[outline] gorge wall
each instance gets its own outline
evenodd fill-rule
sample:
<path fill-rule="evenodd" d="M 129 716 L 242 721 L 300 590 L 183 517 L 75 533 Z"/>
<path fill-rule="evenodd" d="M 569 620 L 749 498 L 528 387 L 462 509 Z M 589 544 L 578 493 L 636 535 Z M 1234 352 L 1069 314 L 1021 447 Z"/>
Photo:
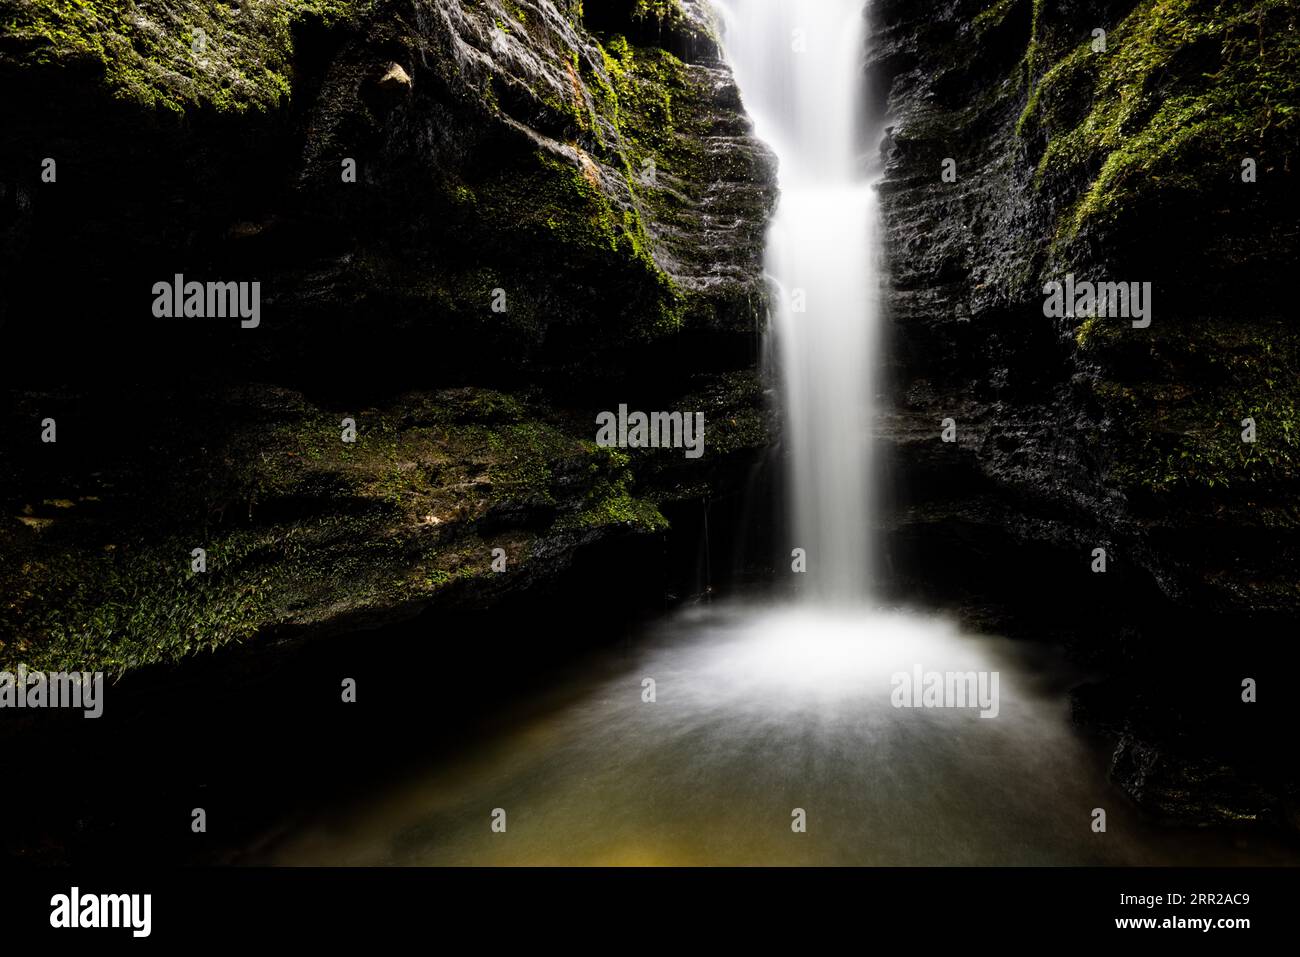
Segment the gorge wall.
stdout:
<path fill-rule="evenodd" d="M 8 362 L 0 469 L 5 528 L 0 536 L 0 664 L 121 671 L 256 637 L 344 631 L 407 619 L 435 603 L 486 606 L 553 581 L 583 553 L 614 549 L 586 563 L 585 594 L 599 596 L 601 575 L 623 574 L 621 601 L 660 601 L 665 550 L 693 572 L 696 528 L 710 500 L 732 495 L 769 441 L 768 415 L 756 369 L 764 305 L 760 250 L 774 197 L 772 158 L 754 138 L 703 4 L 543 0 L 307 0 L 287 4 L 150 0 L 114 4 L 6 0 L 0 62 L 6 147 L 0 169 L 1 325 Z M 708 454 L 694 462 L 677 449 L 628 453 L 595 445 L 595 414 L 618 408 L 704 411 Z M 236 319 L 155 318 L 151 286 L 179 273 L 188 280 L 261 282 L 261 324 L 245 330 Z M 192 573 L 191 551 L 206 549 L 208 571 Z M 344 417 L 356 421 L 356 443 L 341 442 Z M 56 421 L 57 442 L 41 442 L 44 419 Z M 491 568 L 496 548 L 508 559 L 504 574 Z"/>
<path fill-rule="evenodd" d="M 646 604 L 709 583 L 694 576 L 710 515 L 722 571 L 743 534 L 744 485 L 775 437 L 757 367 L 765 312 L 761 246 L 775 196 L 773 159 L 753 135 L 703 0 L 295 0 L 287 2 L 1 0 L 0 332 L 6 345 L 0 448 L 0 665 L 122 671 L 194 661 L 197 651 L 351 632 L 441 611 L 570 598 Z M 1117 677 L 1074 694 L 1079 718 L 1114 740 L 1113 776 L 1154 813 L 1195 823 L 1296 822 L 1295 760 L 1262 744 L 1295 723 L 1277 690 L 1242 710 L 1240 679 L 1290 666 L 1300 591 L 1297 491 L 1299 338 L 1284 307 L 1300 241 L 1295 160 L 1300 41 L 1293 3 L 1195 0 L 875 0 L 866 72 L 886 138 L 881 203 L 889 263 L 889 407 L 881 433 L 893 470 L 885 536 L 894 592 L 951 601 L 993 629 L 1065 642 L 1081 662 Z M 706 413 L 708 454 L 694 462 L 675 450 L 628 454 L 594 445 L 594 414 L 618 405 Z M 262 283 L 261 323 L 154 317 L 152 286 L 174 277 Z M 1091 281 L 1151 282 L 1152 323 L 1045 317 L 1042 286 L 1069 273 Z M 340 442 L 343 418 L 356 420 L 357 442 Z M 208 571 L 191 572 L 193 548 L 206 549 Z M 1107 573 L 1092 572 L 1093 549 L 1107 549 Z M 57 421 L 57 443 L 41 442 L 44 419 Z M 1256 421 L 1256 442 L 1241 442 L 1244 418 Z M 956 443 L 939 439 L 945 418 L 956 422 Z"/>
<path fill-rule="evenodd" d="M 1281 702 L 1267 714 L 1241 705 L 1241 681 L 1261 670 L 1283 675 L 1294 665 L 1294 620 L 1300 605 L 1297 466 L 1300 462 L 1300 347 L 1288 292 L 1300 246 L 1296 168 L 1300 28 L 1295 5 L 1277 2 L 975 0 L 928 4 L 883 0 L 871 6 L 874 38 L 866 70 L 888 130 L 882 197 L 889 263 L 891 409 L 883 432 L 894 466 L 895 509 L 887 534 L 897 585 L 972 605 L 1001 630 L 1065 641 L 1081 661 L 1126 677 L 1075 692 L 1076 712 L 1118 739 L 1112 773 L 1144 806 L 1173 818 L 1209 822 L 1296 818 L 1296 768 L 1260 742 L 1295 721 Z M 1044 286 L 1071 273 L 1079 280 L 1152 283 L 1151 325 L 1137 329 L 1125 318 L 1046 318 Z M 941 442 L 941 422 L 956 424 L 956 443 Z M 1093 571 L 1096 548 L 1107 550 L 1106 574 Z M 1242 442 L 1245 418 L 1255 420 L 1256 442 Z"/>

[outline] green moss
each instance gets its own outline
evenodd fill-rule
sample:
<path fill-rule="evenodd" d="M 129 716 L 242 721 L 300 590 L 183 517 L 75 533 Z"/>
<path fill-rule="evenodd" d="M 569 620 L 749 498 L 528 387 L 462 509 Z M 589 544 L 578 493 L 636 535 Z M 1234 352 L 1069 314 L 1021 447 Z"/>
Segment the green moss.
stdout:
<path fill-rule="evenodd" d="M 223 112 L 268 111 L 281 106 L 291 90 L 292 24 L 309 16 L 327 24 L 342 23 L 369 8 L 370 0 L 287 0 L 275 3 L 246 3 L 237 10 L 223 3 L 204 5 L 171 0 L 15 0 L 6 17 L 5 34 L 15 40 L 21 63 L 28 66 L 54 65 L 97 69 L 110 96 L 144 106 L 181 113 L 199 106 Z M 207 40 L 196 45 L 200 29 Z"/>
<path fill-rule="evenodd" d="M 246 422 L 202 457 L 225 463 L 216 482 L 204 464 L 202 475 L 141 473 L 106 489 L 99 519 L 79 518 L 74 506 L 41 523 L 17 523 L 0 538 L 0 667 L 121 671 L 152 662 L 170 662 L 286 626 L 301 626 L 338 618 L 384 617 L 411 603 L 433 599 L 442 589 L 489 574 L 493 547 L 507 547 L 512 571 L 528 566 L 537 535 L 559 537 L 615 523 L 646 533 L 665 527 L 655 507 L 634 497 L 628 456 L 593 445 L 584 415 L 578 424 L 550 416 L 518 395 L 468 388 L 410 395 L 385 408 L 327 411 L 299 402 L 250 415 L 244 407 L 233 420 Z M 356 444 L 342 443 L 340 421 L 346 414 L 358 421 Z M 192 574 L 189 555 L 195 546 L 207 550 L 207 572 Z M 169 516 L 155 526 L 146 517 L 153 514 Z"/>
<path fill-rule="evenodd" d="M 1076 345 L 1081 349 L 1086 349 L 1096 342 L 1098 335 L 1108 329 L 1115 328 L 1113 323 L 1108 325 L 1098 316 L 1093 315 L 1084 319 L 1077 329 L 1075 337 Z"/>
<path fill-rule="evenodd" d="M 1049 132 L 1067 108 L 1062 104 L 1090 100 L 1099 62 L 1098 55 L 1093 53 L 1090 39 L 1076 47 L 1054 64 L 1037 84 L 1032 84 L 1026 105 L 1017 122 L 1015 135 L 1024 136 L 1027 130 L 1041 119 L 1044 102 L 1048 103 L 1053 120 Z M 1062 139 L 1052 140 L 1039 165 L 1040 180 L 1045 169 L 1061 155 L 1065 147 Z"/>
<path fill-rule="evenodd" d="M 1027 85 L 1032 85 L 1032 79 L 1040 72 L 1041 46 L 1040 35 L 1041 31 L 1043 0 L 1032 0 L 1032 10 L 1029 42 L 1024 62 Z"/>
<path fill-rule="evenodd" d="M 1215 179 L 1237 174 L 1242 158 L 1252 156 L 1262 163 L 1282 162 L 1284 153 L 1296 142 L 1300 100 L 1300 32 L 1297 8 L 1287 0 L 1265 0 L 1244 4 L 1198 0 L 1143 0 L 1107 37 L 1107 51 L 1093 54 L 1087 39 L 1046 72 L 1033 90 L 1019 129 L 1023 133 L 1031 122 L 1047 131 L 1050 139 L 1039 166 L 1040 180 L 1048 174 L 1067 177 L 1082 169 L 1092 176 L 1089 187 L 1062 217 L 1057 241 L 1067 241 L 1092 222 L 1115 223 L 1139 197 L 1149 201 L 1163 194 L 1194 195 Z M 1068 115 L 1069 108 L 1082 99 L 1092 104 L 1080 120 Z"/>
<path fill-rule="evenodd" d="M 661 25 L 680 23 L 685 17 L 678 0 L 636 0 L 632 15 L 633 21 L 648 21 L 652 20 Z"/>
<path fill-rule="evenodd" d="M 574 145 L 571 158 L 540 150 L 473 187 L 478 200 L 478 224 L 507 239 L 499 248 L 515 254 L 508 267 L 514 274 L 541 249 L 562 250 L 560 267 L 589 274 L 594 270 L 605 276 L 617 313 L 611 314 L 609 300 L 599 304 L 605 321 L 617 316 L 625 320 L 616 334 L 636 338 L 654 337 L 681 324 L 682 297 L 671 277 L 660 267 L 634 194 L 627 205 L 618 204 L 611 196 L 612 187 L 604 181 L 608 170 L 582 149 Z M 557 267 L 555 260 L 538 265 L 554 280 Z M 511 322 L 518 321 L 526 312 L 511 312 Z"/>
<path fill-rule="evenodd" d="M 1167 328 L 1161 348 L 1167 355 L 1180 357 L 1176 378 L 1121 383 L 1103 380 L 1094 387 L 1097 396 L 1126 438 L 1112 475 L 1122 484 L 1161 494 L 1180 488 L 1235 488 L 1244 492 L 1288 484 L 1300 473 L 1300 337 L 1284 322 L 1260 321 L 1248 328 L 1232 322 L 1204 320 L 1191 329 Z M 1242 421 L 1248 417 L 1256 422 L 1256 442 L 1242 441 Z M 1124 345 L 1116 336 L 1104 348 L 1123 349 Z"/>
<path fill-rule="evenodd" d="M 628 492 L 612 489 L 608 493 L 592 500 L 587 509 L 577 515 L 574 521 L 575 527 L 596 528 L 612 525 L 628 526 L 644 531 L 666 531 L 669 523 L 652 503 L 632 497 Z"/>
<path fill-rule="evenodd" d="M 691 81 L 687 66 L 670 53 L 658 48 L 633 47 L 622 35 L 614 35 L 601 40 L 601 66 L 587 65 L 582 77 L 594 92 L 594 100 L 618 133 L 618 155 L 612 159 L 621 164 L 626 191 L 632 198 L 637 223 L 628 223 L 628 231 L 641 242 L 640 251 L 653 260 L 653 246 L 640 225 L 644 208 L 658 221 L 671 224 L 693 215 L 693 210 L 683 204 L 683 196 L 690 197 L 697 183 L 709 181 L 711 174 L 703 169 L 706 159 L 700 132 L 692 124 L 710 108 L 700 101 L 701 92 Z M 690 303 L 666 274 L 661 273 L 663 289 L 655 330 L 660 333 L 676 331 L 683 324 Z"/>
<path fill-rule="evenodd" d="M 500 103 L 495 90 L 494 82 L 495 78 L 491 75 L 488 75 L 484 82 L 482 94 L 484 102 L 490 111 L 494 113 L 501 113 Z"/>
<path fill-rule="evenodd" d="M 24 574 L 35 584 L 54 589 L 57 599 L 45 602 L 26 622 L 25 633 L 40 636 L 38 641 L 21 635 L 4 657 L 25 660 L 31 668 L 76 670 L 93 663 L 94 668 L 118 673 L 133 664 L 172 659 L 252 635 L 265 582 L 255 575 L 241 576 L 236 580 L 190 575 L 188 544 L 174 540 L 151 548 L 125 546 L 90 554 L 67 550 L 25 564 Z M 213 567 L 241 563 L 260 543 L 246 536 L 215 543 L 208 555 Z"/>
<path fill-rule="evenodd" d="M 508 77 L 479 75 L 473 80 L 487 109 L 545 131 L 545 144 L 525 155 L 501 151 L 464 174 L 448 201 L 465 232 L 492 237 L 485 245 L 496 263 L 443 264 L 437 300 L 455 313 L 465 311 L 461 303 L 482 303 L 482 288 L 509 282 L 512 309 L 498 320 L 539 341 L 557 320 L 552 303 L 560 291 L 573 302 L 566 323 L 598 322 L 613 333 L 600 341 L 608 347 L 626 338 L 641 341 L 678 333 L 706 297 L 674 280 L 662 263 L 683 263 L 700 252 L 694 241 L 700 227 L 699 209 L 707 184 L 717 181 L 717 171 L 709 168 L 704 145 L 718 111 L 709 84 L 692 75 L 692 68 L 659 48 L 635 46 L 619 33 L 574 48 L 548 49 L 558 70 L 535 74 L 531 87 L 506 89 L 501 84 L 518 82 Z M 647 5 L 639 15 L 672 19 L 680 16 L 675 4 Z M 494 5 L 467 7 L 491 27 Z"/>
<path fill-rule="evenodd" d="M 674 116 L 674 98 L 691 95 L 685 65 L 670 53 L 658 48 L 633 48 L 621 34 L 606 39 L 601 46 L 604 75 L 596 71 L 587 72 L 587 79 L 598 92 L 618 130 L 622 145 L 629 153 L 629 165 L 637 170 L 641 160 L 653 156 L 666 157 L 682 148 Z"/>
<path fill-rule="evenodd" d="M 1052 7 L 1037 3 L 1025 64 L 1032 78 L 1016 133 L 1040 148 L 1034 180 L 1055 215 L 1048 257 L 1055 275 L 1137 264 L 1157 283 L 1168 307 L 1140 337 L 1125 324 L 1085 318 L 1074 331 L 1079 361 L 1096 379 L 1094 397 L 1108 420 L 1109 475 L 1123 490 L 1173 501 L 1213 490 L 1220 504 L 1280 495 L 1299 472 L 1300 341 L 1288 323 L 1258 311 L 1270 299 L 1259 289 L 1274 281 L 1272 261 L 1284 261 L 1290 235 L 1266 209 L 1267 196 L 1286 197 L 1300 105 L 1300 9 L 1279 0 L 1231 3 L 1214 0 L 1139 0 L 1107 33 L 1105 51 L 1093 51 L 1090 26 L 1051 21 Z M 1242 159 L 1252 157 L 1268 186 L 1241 183 Z M 1242 284 L 1231 318 L 1221 318 L 1229 283 Z M 1257 442 L 1242 442 L 1243 418 L 1256 422 Z M 1164 257 L 1146 247 L 1164 242 Z"/>
<path fill-rule="evenodd" d="M 562 527 L 574 529 L 591 529 L 612 525 L 627 526 L 646 532 L 662 531 L 668 529 L 668 522 L 653 503 L 633 497 L 630 490 L 634 477 L 628 467 L 630 460 L 627 453 L 613 449 L 602 449 L 592 444 L 590 448 L 594 458 L 588 468 L 588 474 L 592 487 L 586 498 L 584 508 L 563 521 Z"/>
<path fill-rule="evenodd" d="M 640 262 L 657 273 L 658 268 L 649 251 L 644 225 L 635 208 L 622 210 L 615 208 L 599 181 L 600 172 L 592 160 L 579 151 L 578 165 L 574 165 L 543 154 L 537 154 L 544 177 L 541 192 L 545 199 L 539 210 L 542 228 L 558 235 L 566 244 L 596 246 Z"/>
<path fill-rule="evenodd" d="M 1022 0 L 995 0 L 986 9 L 977 14 L 972 22 L 977 34 L 981 36 L 1004 22 L 1013 10 Z"/>

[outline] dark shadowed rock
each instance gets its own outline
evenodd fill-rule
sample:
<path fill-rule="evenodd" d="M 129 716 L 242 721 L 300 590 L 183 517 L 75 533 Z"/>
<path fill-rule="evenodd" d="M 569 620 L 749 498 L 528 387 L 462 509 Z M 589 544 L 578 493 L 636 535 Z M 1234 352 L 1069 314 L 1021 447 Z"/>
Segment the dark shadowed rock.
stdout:
<path fill-rule="evenodd" d="M 629 601 L 660 601 L 661 569 L 639 576 L 626 538 L 662 539 L 680 503 L 730 495 L 769 439 L 755 368 L 765 297 L 760 255 L 774 192 L 772 157 L 755 139 L 703 4 L 581 4 L 565 0 L 335 0 L 213 8 L 184 0 L 137 0 L 133 17 L 97 6 L 60 7 L 20 0 L 0 42 L 3 126 L 0 329 L 12 354 L 28 356 L 4 412 L 0 591 L 10 611 L 0 629 L 0 660 L 122 669 L 244 639 L 383 625 L 442 600 L 471 606 L 545 588 L 585 550 L 614 549 L 628 561 Z M 710 455 L 691 463 L 675 451 L 626 453 L 595 448 L 595 412 L 619 405 L 665 410 L 708 399 Z M 261 318 L 256 330 L 218 319 L 159 320 L 150 313 L 152 284 L 174 277 L 261 283 Z M 58 447 L 25 442 L 32 415 L 60 419 Z M 60 315 L 59 348 L 30 317 L 51 307 Z M 212 576 L 192 578 L 187 555 L 201 545 L 212 557 Z M 202 57 L 178 40 L 195 28 L 207 35 Z M 42 157 L 58 159 L 57 184 L 40 183 Z M 342 419 L 356 421 L 357 443 L 340 442 Z M 113 598 L 127 580 L 135 597 L 130 608 Z M 508 554 L 508 572 L 491 570 L 495 548 Z"/>
<path fill-rule="evenodd" d="M 927 5 L 881 0 L 871 7 L 875 35 L 867 67 L 888 122 L 881 196 L 889 259 L 890 399 L 880 438 L 893 453 L 895 505 L 887 531 L 899 580 L 950 598 L 1000 606 L 990 620 L 1017 633 L 1062 639 L 1086 662 L 1145 676 L 1125 701 L 1144 701 L 1116 758 L 1115 775 L 1136 798 L 1164 815 L 1194 820 L 1246 819 L 1266 789 L 1246 781 L 1230 789 L 1221 765 L 1257 775 L 1247 742 L 1295 725 L 1291 716 L 1273 712 L 1236 738 L 1202 734 L 1201 753 L 1167 749 L 1173 728 L 1157 718 L 1199 705 L 1208 729 L 1242 722 L 1238 683 L 1244 674 L 1283 673 L 1294 664 L 1294 618 L 1300 611 L 1299 467 L 1300 339 L 1284 305 L 1293 299 L 1284 281 L 1299 253 L 1295 115 L 1277 120 L 1272 92 L 1295 99 L 1296 9 L 1276 2 L 1217 4 L 1082 0 L 1062 5 L 1020 0 L 959 0 Z M 1047 317 L 1044 286 L 1069 274 L 1080 280 L 1152 283 L 1151 325 L 1135 329 L 1126 318 Z M 957 442 L 940 443 L 940 421 L 957 422 Z M 1261 423 L 1255 443 L 1241 441 L 1246 417 Z M 1257 157 L 1258 178 L 1242 181 L 1243 157 Z M 1108 554 L 1105 575 L 1091 570 L 1098 547 Z M 956 181 L 941 178 L 946 159 L 955 162 Z"/>

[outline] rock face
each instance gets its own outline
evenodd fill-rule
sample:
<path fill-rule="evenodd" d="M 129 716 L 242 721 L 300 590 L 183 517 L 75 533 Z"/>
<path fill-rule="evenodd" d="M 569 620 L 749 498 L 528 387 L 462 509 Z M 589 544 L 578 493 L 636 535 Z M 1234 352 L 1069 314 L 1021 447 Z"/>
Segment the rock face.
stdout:
<path fill-rule="evenodd" d="M 0 535 L 0 664 L 123 670 L 256 636 L 370 626 L 410 616 L 438 601 L 489 603 L 551 581 L 581 552 L 638 537 L 657 555 L 668 524 L 733 491 L 768 440 L 767 414 L 755 370 L 763 303 L 761 245 L 774 194 L 772 158 L 753 135 L 702 4 L 580 3 L 563 0 L 329 0 L 208 6 L 184 0 L 143 0 L 107 8 L 15 0 L 0 46 L 7 148 L 0 166 L 1 333 L 21 364 L 8 379 L 0 480 L 6 523 Z M 707 455 L 695 463 L 676 450 L 622 452 L 595 447 L 595 414 L 626 402 L 632 409 L 704 411 Z M 260 324 L 250 329 L 231 318 L 156 318 L 150 289 L 179 275 L 187 281 L 260 283 Z M 40 441 L 44 419 L 56 421 L 57 442 Z M 193 549 L 205 549 L 207 571 L 192 571 Z"/>
<path fill-rule="evenodd" d="M 1124 739 L 1116 758 L 1115 776 L 1167 816 L 1200 820 L 1294 814 L 1296 768 L 1289 758 L 1267 787 L 1243 784 L 1227 795 L 1196 767 L 1242 766 L 1245 737 L 1294 724 L 1281 710 L 1242 726 L 1241 681 L 1258 671 L 1278 676 L 1293 665 L 1294 622 L 1300 610 L 1297 466 L 1300 462 L 1300 348 L 1286 287 L 1300 248 L 1296 174 L 1298 25 L 1295 5 L 1275 2 L 962 0 L 924 5 L 881 0 L 871 6 L 874 39 L 867 67 L 887 126 L 882 204 L 890 258 L 892 408 L 884 423 L 898 490 L 888 535 L 899 582 L 919 587 L 919 568 L 947 594 L 979 598 L 999 627 L 1066 640 L 1087 661 L 1138 676 L 1127 687 L 1133 712 L 1106 725 Z M 1045 285 L 1069 274 L 1078 280 L 1152 283 L 1151 325 L 1136 329 L 1128 318 L 1045 315 Z M 1188 723 L 1235 730 L 1198 739 L 1208 755 L 1183 746 L 1152 756 Z M 957 424 L 954 445 L 939 439 L 946 417 Z M 1096 549 L 1106 550 L 1106 573 L 1095 572 Z M 1205 809 L 1222 796 L 1222 816 Z M 1180 788 L 1199 775 L 1205 788 Z"/>

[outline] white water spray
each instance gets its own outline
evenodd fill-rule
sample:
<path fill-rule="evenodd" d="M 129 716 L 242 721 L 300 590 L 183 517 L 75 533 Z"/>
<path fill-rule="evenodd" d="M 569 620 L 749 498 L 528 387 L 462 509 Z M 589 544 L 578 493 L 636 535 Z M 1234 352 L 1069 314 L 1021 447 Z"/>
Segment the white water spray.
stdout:
<path fill-rule="evenodd" d="M 873 379 L 878 348 L 878 292 L 874 194 L 855 149 L 858 127 L 864 115 L 862 71 L 865 37 L 864 0 L 714 0 L 723 20 L 725 46 L 756 132 L 778 155 L 780 199 L 768 239 L 766 267 L 774 286 L 773 325 L 784 393 L 785 434 L 789 449 L 793 546 L 807 551 L 809 591 L 822 601 L 851 601 L 865 597 L 871 578 L 871 464 Z"/>

